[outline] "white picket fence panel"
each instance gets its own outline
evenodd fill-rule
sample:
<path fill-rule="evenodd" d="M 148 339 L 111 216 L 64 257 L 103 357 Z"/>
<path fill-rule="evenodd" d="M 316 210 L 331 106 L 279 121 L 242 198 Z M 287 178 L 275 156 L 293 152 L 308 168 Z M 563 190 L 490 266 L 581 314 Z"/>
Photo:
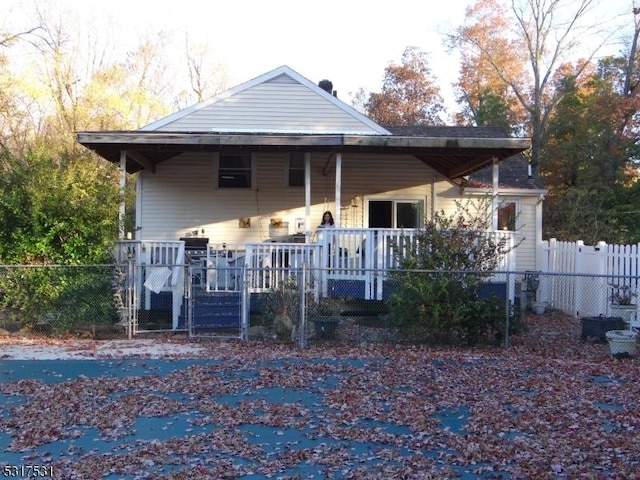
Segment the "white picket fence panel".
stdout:
<path fill-rule="evenodd" d="M 638 292 L 640 265 L 640 245 L 611 245 L 601 241 L 594 246 L 584 245 L 583 241 L 565 242 L 552 239 L 544 242 L 540 245 L 538 269 L 541 274 L 541 283 L 538 293 L 540 301 L 546 301 L 553 307 L 573 316 L 611 316 L 611 285 L 626 285 Z"/>

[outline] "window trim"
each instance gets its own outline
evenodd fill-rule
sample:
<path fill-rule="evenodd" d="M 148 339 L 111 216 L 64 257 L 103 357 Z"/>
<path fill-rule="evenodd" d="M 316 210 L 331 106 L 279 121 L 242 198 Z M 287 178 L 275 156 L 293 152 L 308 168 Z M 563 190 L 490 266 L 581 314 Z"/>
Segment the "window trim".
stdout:
<path fill-rule="evenodd" d="M 245 191 L 256 188 L 257 184 L 257 156 L 255 152 L 250 152 L 250 185 L 247 187 L 220 187 L 220 162 L 221 156 L 228 155 L 241 155 L 247 152 L 214 152 L 214 187 L 216 190 L 235 191 L 233 190 Z"/>

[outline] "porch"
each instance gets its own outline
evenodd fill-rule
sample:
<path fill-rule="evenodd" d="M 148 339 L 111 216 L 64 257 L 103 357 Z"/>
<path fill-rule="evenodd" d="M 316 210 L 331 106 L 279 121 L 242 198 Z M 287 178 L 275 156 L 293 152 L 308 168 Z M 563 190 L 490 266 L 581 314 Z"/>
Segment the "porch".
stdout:
<path fill-rule="evenodd" d="M 190 295 L 213 298 L 234 292 L 237 299 L 237 318 L 247 315 L 251 297 L 255 294 L 265 293 L 282 284 L 286 279 L 299 278 L 305 272 L 304 286 L 320 298 L 341 297 L 363 300 L 386 300 L 390 292 L 387 283 L 389 271 L 399 267 L 399 259 L 415 239 L 415 229 L 326 228 L 318 231 L 309 243 L 299 243 L 295 241 L 271 241 L 241 245 L 215 244 L 202 237 L 194 237 L 173 241 L 145 241 L 131 240 L 118 242 L 115 259 L 120 263 L 129 262 L 134 272 L 135 310 L 145 311 L 161 309 L 170 312 L 172 329 L 185 329 L 187 324 L 186 300 Z M 513 271 L 515 267 L 515 254 L 513 249 L 514 241 L 512 232 L 498 232 L 486 233 L 504 240 L 509 251 L 502 256 L 499 271 Z M 496 274 L 490 279 L 494 282 L 506 282 L 505 274 Z M 508 291 L 515 292 L 512 284 Z"/>

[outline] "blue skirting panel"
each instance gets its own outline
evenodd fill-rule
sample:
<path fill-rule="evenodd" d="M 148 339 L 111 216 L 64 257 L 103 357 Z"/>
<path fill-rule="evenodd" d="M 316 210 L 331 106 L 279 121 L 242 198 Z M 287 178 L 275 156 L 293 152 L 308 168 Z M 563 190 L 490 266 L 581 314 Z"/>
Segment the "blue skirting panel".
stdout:
<path fill-rule="evenodd" d="M 365 280 L 330 279 L 328 279 L 328 296 L 332 298 L 348 298 L 357 299 L 380 300 L 388 300 L 393 292 L 393 282 L 386 280 L 382 281 L 382 287 L 381 298 L 377 298 L 380 294 L 376 286 L 381 280 L 374 280 L 371 298 L 366 297 L 367 285 Z"/>
<path fill-rule="evenodd" d="M 172 292 L 166 292 L 162 291 L 158 293 L 150 292 L 150 310 L 159 310 L 172 311 Z"/>
<path fill-rule="evenodd" d="M 492 295 L 498 298 L 507 299 L 507 286 L 506 282 L 497 282 L 495 283 L 485 283 L 481 286 L 479 294 L 480 298 L 488 298 L 492 296 Z"/>
<path fill-rule="evenodd" d="M 345 298 L 345 297 L 357 299 L 365 299 L 365 280 L 328 279 L 328 296 L 332 298 Z"/>

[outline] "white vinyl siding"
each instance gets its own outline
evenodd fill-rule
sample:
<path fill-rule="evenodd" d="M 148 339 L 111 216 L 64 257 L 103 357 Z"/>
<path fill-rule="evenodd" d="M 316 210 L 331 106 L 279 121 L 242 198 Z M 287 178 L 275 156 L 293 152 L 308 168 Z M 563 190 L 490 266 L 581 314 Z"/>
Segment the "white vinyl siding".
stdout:
<path fill-rule="evenodd" d="M 155 130 L 161 132 L 264 132 L 283 133 L 287 132 L 324 133 L 362 133 L 375 134 L 375 131 L 328 100 L 300 84 L 290 84 L 278 82 L 267 82 L 242 91 L 190 113 Z"/>
<path fill-rule="evenodd" d="M 216 177 L 214 162 L 210 154 L 194 153 L 181 155 L 158 165 L 156 173 L 141 172 L 140 191 L 140 211 L 145 213 L 140 220 L 140 237 L 151 240 L 178 239 L 193 230 L 205 230 L 205 235 L 218 242 L 239 243 L 267 240 L 270 219 L 275 217 L 288 222 L 293 233 L 296 218 L 304 218 L 304 188 L 284 188 L 287 173 L 288 153 L 257 153 L 256 158 L 256 186 L 252 189 L 215 189 L 214 184 Z M 366 196 L 374 195 L 378 198 L 425 198 L 425 205 L 430 194 L 429 178 L 433 175 L 432 170 L 423 163 L 410 156 L 397 157 L 389 156 L 375 158 L 365 155 L 343 155 L 342 223 L 344 227 L 365 227 L 363 200 Z M 335 181 L 335 162 L 329 164 L 327 175 L 323 173 L 327 160 L 327 154 L 313 154 L 311 165 L 312 203 L 310 224 L 313 231 L 319 223 L 323 212 L 328 209 L 335 213 L 334 195 Z M 238 228 L 239 220 L 243 217 L 251 217 L 251 228 Z M 389 164 L 396 164 L 397 170 L 394 175 L 389 175 Z M 425 178 L 427 185 L 415 185 L 416 178 Z"/>
<path fill-rule="evenodd" d="M 294 233 L 296 220 L 305 216 L 304 188 L 285 188 L 287 175 L 288 153 L 256 153 L 256 183 L 253 189 L 214 189 L 215 169 L 211 154 L 198 153 L 184 154 L 159 164 L 156 173 L 141 172 L 139 197 L 141 214 L 138 237 L 149 240 L 175 240 L 194 230 L 202 231 L 214 243 L 243 244 L 247 242 L 260 242 L 268 239 L 270 219 L 276 218 L 289 223 L 289 233 Z M 358 228 L 367 226 L 366 203 L 369 198 L 396 200 L 423 200 L 429 218 L 433 209 L 453 213 L 455 209 L 454 199 L 461 199 L 460 188 L 442 177 L 422 162 L 411 156 L 355 155 L 344 154 L 342 164 L 342 190 L 341 227 Z M 334 191 L 335 187 L 335 159 L 327 165 L 328 154 L 313 154 L 311 161 L 311 229 L 314 233 L 325 210 L 331 210 L 335 217 Z M 523 240 L 516 253 L 518 270 L 535 270 L 535 217 L 537 197 L 519 197 L 520 208 L 518 238 Z M 239 228 L 240 219 L 246 217 L 251 219 L 251 228 Z"/>
<path fill-rule="evenodd" d="M 520 198 L 520 211 L 518 217 L 518 234 L 516 238 L 523 242 L 516 248 L 517 270 L 537 270 L 536 261 L 537 238 L 536 233 L 536 209 L 538 198 L 534 196 Z"/>

